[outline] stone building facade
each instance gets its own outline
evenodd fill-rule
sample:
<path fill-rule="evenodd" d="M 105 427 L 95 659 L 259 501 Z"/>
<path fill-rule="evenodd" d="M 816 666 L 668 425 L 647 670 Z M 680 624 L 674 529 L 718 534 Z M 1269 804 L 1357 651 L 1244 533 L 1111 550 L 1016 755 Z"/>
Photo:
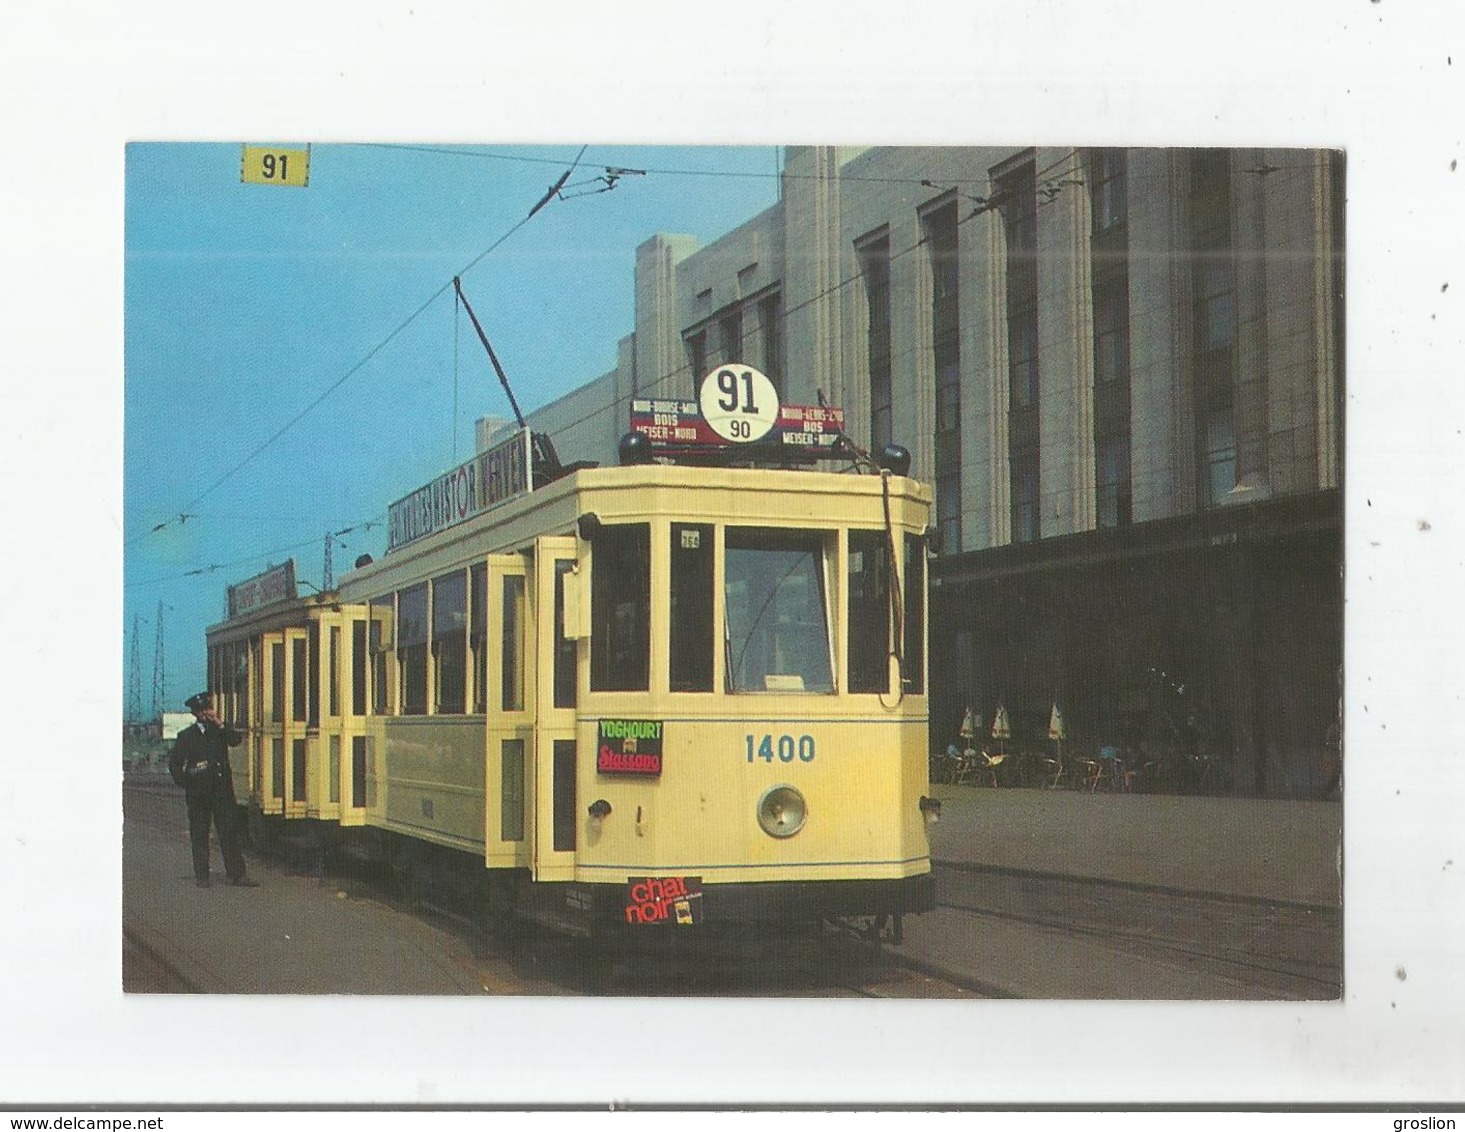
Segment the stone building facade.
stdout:
<path fill-rule="evenodd" d="M 1123 748 L 1135 763 L 1166 751 L 1208 755 L 1221 788 L 1251 794 L 1318 797 L 1337 788 L 1342 650 L 1343 156 L 1335 151 L 930 147 L 857 149 L 789 147 L 779 203 L 705 247 L 686 236 L 653 235 L 636 251 L 634 331 L 619 343 L 617 368 L 532 415 L 565 455 L 611 462 L 634 396 L 693 396 L 697 378 L 717 363 L 739 359 L 770 374 L 786 402 L 842 404 L 852 438 L 863 447 L 898 441 L 913 452 L 912 473 L 936 486 L 932 532 L 932 738 L 944 747 L 968 705 L 986 721 L 1005 705 L 1021 745 L 1042 745 L 1052 704 L 1061 706 L 1071 749 Z"/>

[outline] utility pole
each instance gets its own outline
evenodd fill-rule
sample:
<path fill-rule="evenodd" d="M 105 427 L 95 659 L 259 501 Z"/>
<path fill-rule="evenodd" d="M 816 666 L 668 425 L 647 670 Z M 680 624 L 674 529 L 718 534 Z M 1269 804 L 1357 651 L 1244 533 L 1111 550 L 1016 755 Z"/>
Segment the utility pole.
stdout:
<path fill-rule="evenodd" d="M 160 601 L 158 607 L 152 694 L 152 715 L 155 719 L 159 718 L 166 705 L 166 686 L 164 644 L 164 604 Z"/>
<path fill-rule="evenodd" d="M 131 724 L 139 724 L 142 707 L 139 634 L 140 630 L 140 616 L 135 614 L 131 640 L 129 687 L 127 721 Z"/>

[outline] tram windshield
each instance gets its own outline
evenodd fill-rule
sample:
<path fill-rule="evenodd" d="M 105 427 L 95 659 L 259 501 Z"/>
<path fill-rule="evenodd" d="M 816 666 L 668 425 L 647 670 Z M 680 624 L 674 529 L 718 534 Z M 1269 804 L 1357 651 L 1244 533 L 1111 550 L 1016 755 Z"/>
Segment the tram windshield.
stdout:
<path fill-rule="evenodd" d="M 729 692 L 792 692 L 833 693 L 833 684 L 825 582 L 823 541 L 819 535 L 754 528 L 729 528 L 726 534 L 725 574 L 727 683 Z"/>

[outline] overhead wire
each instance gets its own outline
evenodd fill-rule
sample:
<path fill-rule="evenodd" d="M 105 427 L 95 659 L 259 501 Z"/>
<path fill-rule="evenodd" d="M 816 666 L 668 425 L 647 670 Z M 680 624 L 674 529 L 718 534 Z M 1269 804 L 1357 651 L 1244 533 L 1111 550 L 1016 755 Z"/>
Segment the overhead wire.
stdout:
<path fill-rule="evenodd" d="M 453 285 L 451 277 L 398 324 L 360 359 L 309 403 L 290 418 L 266 439 L 184 505 L 182 513 L 186 513 L 246 467 L 366 366 Z M 459 277 L 467 273 L 526 225 L 537 211 L 555 195 L 557 188 L 528 215 L 516 222 L 486 248 L 453 275 Z M 141 539 L 171 524 L 170 520 L 141 533 L 125 544 L 129 548 Z M 582 147 L 561 182 L 576 168 L 589 145 Z"/>

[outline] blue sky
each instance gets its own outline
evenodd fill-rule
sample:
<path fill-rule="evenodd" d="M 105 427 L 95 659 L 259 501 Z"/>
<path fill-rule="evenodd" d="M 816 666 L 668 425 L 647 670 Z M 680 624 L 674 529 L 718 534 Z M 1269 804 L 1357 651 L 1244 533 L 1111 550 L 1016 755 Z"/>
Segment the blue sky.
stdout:
<path fill-rule="evenodd" d="M 225 586 L 293 555 L 300 578 L 321 583 L 325 532 L 353 528 L 334 549 L 337 573 L 359 553 L 381 554 L 384 531 L 365 528 L 389 503 L 472 451 L 474 418 L 512 413 L 466 317 L 456 318 L 450 279 L 466 267 L 462 282 L 527 413 L 613 367 L 618 340 L 632 330 L 634 248 L 654 232 L 676 232 L 711 240 L 777 201 L 777 148 L 590 146 L 558 199 L 481 260 L 573 162 L 581 147 L 313 145 L 308 188 L 242 184 L 239 144 L 129 144 L 125 158 L 124 679 L 131 688 L 131 636 L 138 627 L 142 715 L 150 713 L 159 602 L 163 603 L 166 704 L 171 711 L 204 683 L 204 629 L 223 618 Z M 607 167 L 647 169 L 606 192 L 590 193 Z M 252 456 L 299 413 L 337 384 L 318 406 Z"/>

